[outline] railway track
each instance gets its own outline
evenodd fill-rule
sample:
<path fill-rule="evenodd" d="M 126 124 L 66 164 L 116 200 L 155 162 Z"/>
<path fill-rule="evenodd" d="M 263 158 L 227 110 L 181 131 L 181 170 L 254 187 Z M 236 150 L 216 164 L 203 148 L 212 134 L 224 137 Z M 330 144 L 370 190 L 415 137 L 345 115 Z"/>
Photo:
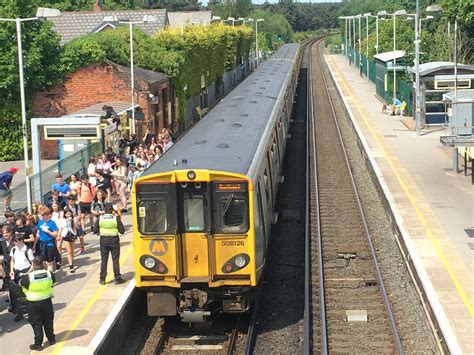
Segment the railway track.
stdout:
<path fill-rule="evenodd" d="M 308 163 L 312 177 L 308 182 L 310 186 L 311 207 L 309 212 L 311 223 L 311 241 L 307 240 L 307 284 L 312 287 L 306 291 L 305 353 L 332 353 L 404 353 L 378 264 L 371 238 L 351 171 L 322 68 L 321 40 L 311 54 L 308 87 L 309 95 L 312 99 L 308 109 L 309 124 L 308 139 L 311 144 L 308 152 L 311 159 Z"/>
<path fill-rule="evenodd" d="M 243 328 L 243 316 L 223 316 L 212 322 L 199 324 L 192 327 L 180 322 L 180 320 L 175 318 L 158 318 L 147 336 L 146 342 L 138 353 L 143 355 L 166 354 L 205 354 L 209 353 L 214 354 L 224 354 L 229 355 L 235 353 L 242 353 L 244 344 L 243 339 L 246 338 L 246 333 Z"/>

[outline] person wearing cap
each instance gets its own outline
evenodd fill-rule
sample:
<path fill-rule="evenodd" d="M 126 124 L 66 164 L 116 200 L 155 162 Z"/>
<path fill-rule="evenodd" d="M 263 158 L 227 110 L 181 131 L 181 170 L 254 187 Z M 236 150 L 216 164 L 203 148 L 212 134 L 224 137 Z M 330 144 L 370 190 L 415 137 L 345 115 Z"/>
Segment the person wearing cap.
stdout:
<path fill-rule="evenodd" d="M 11 167 L 9 170 L 4 172 L 0 174 L 0 197 L 4 197 L 4 212 L 6 212 L 10 210 L 10 204 L 13 196 L 12 192 L 10 188 L 14 175 L 18 172 L 19 169 L 15 167 Z"/>
<path fill-rule="evenodd" d="M 28 317 L 34 333 L 34 344 L 29 345 L 31 350 L 39 351 L 43 350 L 43 340 L 45 332 L 50 346 L 54 345 L 56 342 L 54 331 L 54 314 L 52 302 L 52 286 L 54 282 L 54 274 L 43 268 L 43 260 L 41 256 L 36 256 L 32 263 L 33 271 L 23 276 L 20 280 L 20 284 L 26 296 L 28 311 Z"/>
<path fill-rule="evenodd" d="M 119 233 L 124 234 L 125 230 L 124 226 L 119 216 L 114 213 L 114 209 L 112 203 L 105 203 L 105 213 L 99 216 L 96 220 L 94 228 L 94 233 L 100 235 L 100 247 L 101 261 L 100 278 L 99 282 L 101 285 L 105 285 L 105 281 L 107 274 L 107 265 L 110 252 L 112 258 L 113 266 L 113 270 L 115 278 L 115 284 L 121 284 L 126 281 L 121 277 L 119 261 L 120 255 L 120 246 Z"/>

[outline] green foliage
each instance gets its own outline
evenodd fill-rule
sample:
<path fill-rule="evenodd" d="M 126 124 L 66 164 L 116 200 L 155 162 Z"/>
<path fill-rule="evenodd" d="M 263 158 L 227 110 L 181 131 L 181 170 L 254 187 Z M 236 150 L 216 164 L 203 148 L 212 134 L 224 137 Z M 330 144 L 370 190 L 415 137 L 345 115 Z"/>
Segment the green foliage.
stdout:
<path fill-rule="evenodd" d="M 23 152 L 23 148 L 21 130 L 21 116 L 18 104 L 12 100 L 0 100 L 0 141 L 2 142 L 0 145 L 0 160 L 2 161 L 15 160 L 20 158 Z"/>
<path fill-rule="evenodd" d="M 325 46 L 327 47 L 331 45 L 341 45 L 343 42 L 341 37 L 339 34 L 335 34 L 335 35 L 326 36 L 325 39 Z"/>
<path fill-rule="evenodd" d="M 288 21 L 294 31 L 310 31 L 322 28 L 327 29 L 338 26 L 337 12 L 338 12 L 342 5 L 341 3 L 315 3 L 281 2 L 280 3 L 272 6 L 270 11 L 283 15 Z"/>
<path fill-rule="evenodd" d="M 20 103 L 20 84 L 16 24 L 11 22 L 2 22 L 0 28 L 0 70 L 2 74 L 0 78 L 0 139 L 2 143 L 0 149 L 0 160 L 7 160 L 19 158 L 23 149 L 19 128 L 21 124 Z M 57 60 L 60 53 L 59 36 L 51 30 L 51 23 L 39 21 L 29 21 L 21 23 L 22 35 L 24 83 L 27 101 L 31 93 L 48 85 L 56 83 L 60 80 L 59 64 Z M 41 5 L 40 1 L 34 0 L 25 1 L 21 0 L 10 0 L 2 3 L 0 7 L 0 18 L 34 18 L 37 7 Z"/>
<path fill-rule="evenodd" d="M 264 21 L 258 23 L 258 45 L 259 49 L 270 51 L 273 51 L 277 49 L 285 42 L 293 42 L 293 31 L 290 24 L 283 15 L 274 13 L 269 10 L 259 9 L 251 12 L 250 17 L 254 19 L 264 19 Z M 280 35 L 280 40 L 278 39 Z"/>
<path fill-rule="evenodd" d="M 325 35 L 329 32 L 323 29 L 318 29 L 320 30 L 311 31 L 295 32 L 293 37 L 294 41 L 299 43 L 311 38 L 313 38 Z"/>

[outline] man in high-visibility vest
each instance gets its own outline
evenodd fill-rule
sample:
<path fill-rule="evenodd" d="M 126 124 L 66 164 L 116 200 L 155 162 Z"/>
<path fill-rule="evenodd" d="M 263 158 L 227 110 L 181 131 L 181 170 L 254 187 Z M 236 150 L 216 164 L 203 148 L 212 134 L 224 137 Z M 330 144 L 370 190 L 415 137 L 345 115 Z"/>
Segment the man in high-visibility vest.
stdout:
<path fill-rule="evenodd" d="M 34 344 L 29 345 L 31 350 L 40 351 L 44 349 L 42 345 L 43 341 L 44 333 L 48 339 L 49 345 L 54 345 L 56 342 L 53 325 L 54 315 L 53 307 L 51 298 L 52 296 L 52 286 L 54 282 L 54 274 L 43 268 L 43 260 L 41 256 L 36 256 L 32 261 L 33 270 L 20 279 L 20 284 L 26 296 L 27 301 L 29 321 L 34 331 Z"/>
<path fill-rule="evenodd" d="M 109 252 L 112 256 L 113 268 L 115 279 L 115 284 L 121 284 L 125 282 L 125 280 L 121 278 L 119 261 L 120 257 L 120 246 L 119 233 L 124 234 L 125 230 L 124 226 L 119 216 L 115 212 L 112 203 L 106 203 L 104 207 L 105 213 L 95 220 L 94 233 L 99 234 L 100 238 L 101 267 L 100 272 L 100 284 L 105 286 L 105 281 L 107 274 L 107 265 L 109 256 Z"/>

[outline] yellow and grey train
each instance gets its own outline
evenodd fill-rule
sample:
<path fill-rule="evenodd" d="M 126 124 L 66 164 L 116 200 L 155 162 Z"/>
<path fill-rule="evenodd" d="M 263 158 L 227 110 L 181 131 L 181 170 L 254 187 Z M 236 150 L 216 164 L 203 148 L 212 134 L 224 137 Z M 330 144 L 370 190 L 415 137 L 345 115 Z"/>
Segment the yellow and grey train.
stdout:
<path fill-rule="evenodd" d="M 241 313 L 249 310 L 255 290 L 261 277 L 270 237 L 270 225 L 275 216 L 276 193 L 280 178 L 300 63 L 300 45 L 287 43 L 231 92 L 204 118 L 158 160 L 148 168 L 136 182 L 132 188 L 136 286 L 146 290 L 149 316 L 180 316 L 184 322 L 201 322 L 214 312 Z"/>

